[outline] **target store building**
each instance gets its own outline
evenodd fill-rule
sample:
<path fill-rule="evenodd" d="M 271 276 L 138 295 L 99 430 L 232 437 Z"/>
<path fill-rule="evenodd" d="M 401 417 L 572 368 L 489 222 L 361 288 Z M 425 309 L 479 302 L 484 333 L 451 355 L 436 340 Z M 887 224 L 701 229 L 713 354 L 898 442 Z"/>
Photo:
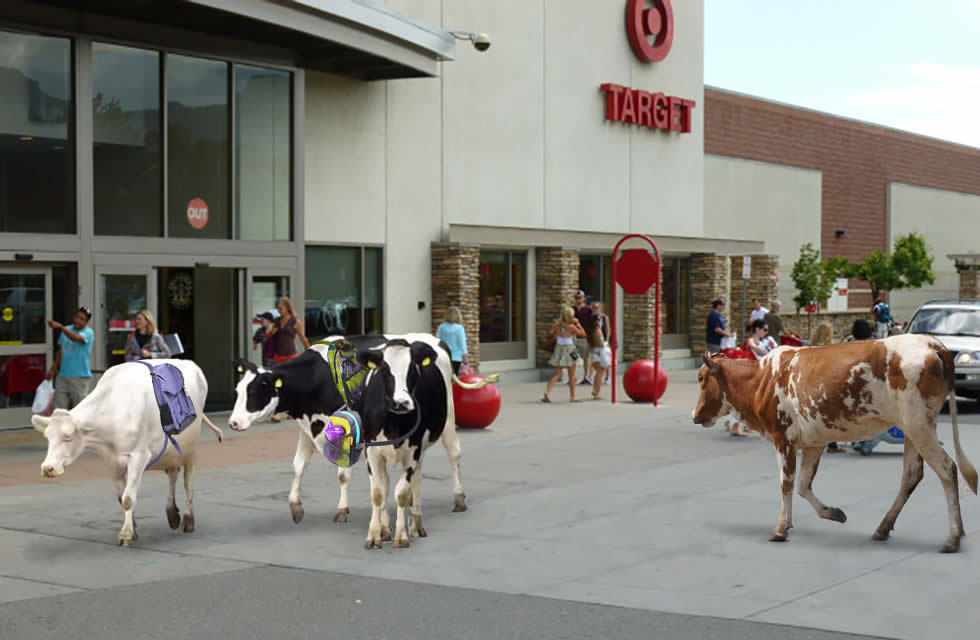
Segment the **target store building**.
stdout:
<path fill-rule="evenodd" d="M 43 320 L 68 320 L 79 305 L 93 308 L 94 366 L 100 370 L 119 362 L 134 313 L 147 307 L 207 373 L 213 407 L 228 406 L 234 393 L 230 360 L 253 351 L 254 316 L 285 294 L 293 299 L 311 339 L 331 333 L 433 331 L 450 304 L 462 309 L 473 359 L 493 370 L 533 372 L 547 358 L 536 342 L 579 287 L 596 300 L 611 301 L 611 251 L 624 233 L 647 233 L 661 249 L 664 353 L 684 364 L 703 343 L 703 320 L 714 296 L 733 300 L 728 311 L 738 318 L 743 256 L 752 256 L 749 296 L 792 298 L 788 272 L 803 241 L 843 254 L 887 247 L 889 233 L 914 227 L 918 208 L 938 201 L 958 223 L 977 211 L 977 151 L 871 127 L 863 163 L 845 184 L 827 178 L 833 154 L 806 154 L 817 117 L 825 140 L 853 141 L 847 121 L 709 89 L 703 85 L 703 2 L 699 0 L 388 0 L 209 0 L 114 2 L 99 0 L 3 0 L 0 11 L 0 424 L 24 424 L 33 391 L 51 360 L 56 337 Z M 621 295 L 621 352 L 627 360 L 652 354 L 653 298 Z M 913 164 L 891 171 L 875 135 L 890 136 Z M 860 214 L 837 206 L 855 192 L 874 195 Z M 970 247 L 936 245 L 936 254 L 968 252 Z"/>

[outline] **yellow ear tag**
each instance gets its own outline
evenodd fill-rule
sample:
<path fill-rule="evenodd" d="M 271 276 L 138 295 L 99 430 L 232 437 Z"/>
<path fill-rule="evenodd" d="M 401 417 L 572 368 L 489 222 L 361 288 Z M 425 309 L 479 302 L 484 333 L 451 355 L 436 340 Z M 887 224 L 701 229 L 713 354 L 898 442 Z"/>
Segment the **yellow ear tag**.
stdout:
<path fill-rule="evenodd" d="M 277 378 L 274 383 L 274 388 L 278 389 L 282 388 L 283 384 L 283 382 L 281 378 Z"/>
<path fill-rule="evenodd" d="M 431 362 L 431 358 L 427 357 L 422 361 L 421 365 L 422 367 L 426 367 L 430 365 L 432 361 Z"/>
<path fill-rule="evenodd" d="M 240 365 L 237 369 L 238 373 L 242 374 L 245 372 L 245 368 L 244 367 Z"/>
<path fill-rule="evenodd" d="M 368 364 L 368 368 L 373 369 L 374 369 L 378 366 L 372 361 L 369 361 Z"/>

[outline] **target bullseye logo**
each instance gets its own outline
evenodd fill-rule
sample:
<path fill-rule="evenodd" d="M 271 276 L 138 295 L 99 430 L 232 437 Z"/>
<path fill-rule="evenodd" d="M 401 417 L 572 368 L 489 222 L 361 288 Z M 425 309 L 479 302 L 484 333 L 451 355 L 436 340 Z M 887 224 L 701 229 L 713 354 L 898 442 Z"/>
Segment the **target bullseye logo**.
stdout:
<path fill-rule="evenodd" d="M 674 19 L 671 0 L 628 0 L 626 13 L 627 29 L 631 44 L 637 57 L 646 62 L 655 62 L 663 60 L 668 54 L 672 46 L 674 31 Z"/>

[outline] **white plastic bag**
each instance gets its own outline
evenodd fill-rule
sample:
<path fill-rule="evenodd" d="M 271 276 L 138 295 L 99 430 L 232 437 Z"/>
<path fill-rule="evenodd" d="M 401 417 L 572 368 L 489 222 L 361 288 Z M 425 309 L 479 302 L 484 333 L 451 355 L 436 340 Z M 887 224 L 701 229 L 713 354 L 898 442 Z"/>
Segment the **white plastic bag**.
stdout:
<path fill-rule="evenodd" d="M 729 337 L 724 337 L 721 339 L 720 348 L 723 349 L 732 348 L 736 348 L 737 342 L 737 335 L 733 334 L 733 336 Z"/>
<path fill-rule="evenodd" d="M 601 348 L 599 359 L 599 363 L 601 368 L 607 368 L 611 366 L 612 362 L 612 354 L 611 349 L 607 343 Z"/>
<path fill-rule="evenodd" d="M 49 416 L 53 412 L 55 396 L 54 384 L 50 380 L 46 379 L 37 388 L 32 406 L 32 413 L 40 415 Z"/>

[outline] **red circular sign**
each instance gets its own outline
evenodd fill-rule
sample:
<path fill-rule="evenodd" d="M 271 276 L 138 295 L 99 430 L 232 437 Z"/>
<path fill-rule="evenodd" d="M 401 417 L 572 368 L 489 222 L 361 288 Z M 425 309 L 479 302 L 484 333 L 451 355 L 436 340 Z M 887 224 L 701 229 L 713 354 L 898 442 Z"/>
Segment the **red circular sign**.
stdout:
<path fill-rule="evenodd" d="M 195 198 L 189 202 L 187 209 L 187 218 L 192 227 L 199 230 L 205 228 L 209 221 L 209 209 L 207 203 L 201 198 Z"/>
<path fill-rule="evenodd" d="M 653 7 L 646 6 L 650 0 L 628 0 L 626 9 L 627 31 L 632 46 L 637 57 L 646 62 L 655 62 L 663 60 L 668 54 L 671 48 L 674 34 L 674 20 L 671 0 L 652 0 Z M 649 36 L 655 37 L 652 44 Z"/>
<path fill-rule="evenodd" d="M 636 295 L 645 294 L 656 281 L 658 264 L 655 257 L 646 249 L 629 249 L 622 252 L 616 264 L 616 280 L 626 293 Z"/>

